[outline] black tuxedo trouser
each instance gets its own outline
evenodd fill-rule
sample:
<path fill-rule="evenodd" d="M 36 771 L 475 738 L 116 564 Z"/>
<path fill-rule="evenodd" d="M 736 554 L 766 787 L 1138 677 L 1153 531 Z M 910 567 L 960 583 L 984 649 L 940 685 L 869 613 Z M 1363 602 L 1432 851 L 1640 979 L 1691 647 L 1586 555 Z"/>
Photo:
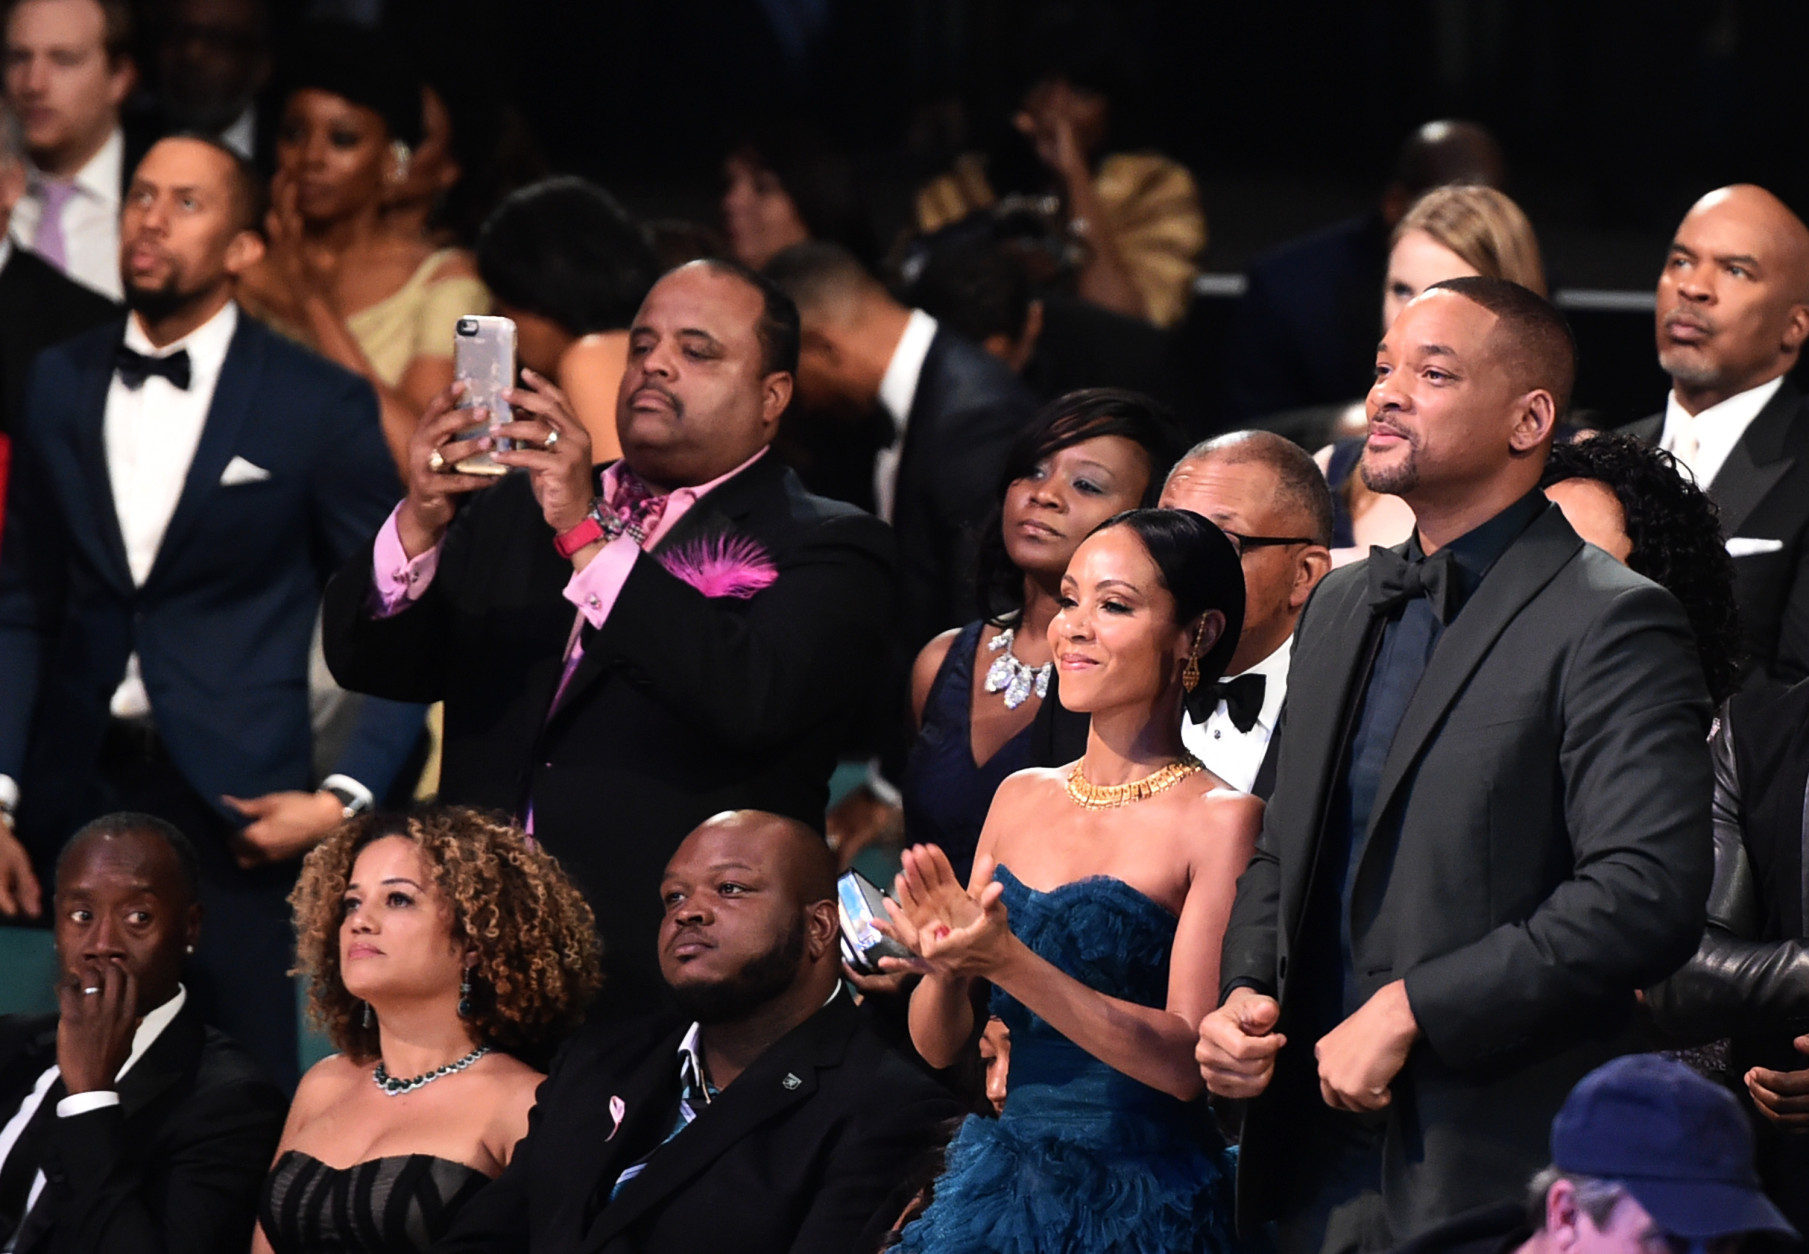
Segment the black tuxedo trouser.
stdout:
<path fill-rule="evenodd" d="M 1289 1198 L 1277 1223 L 1276 1254 L 1380 1254 L 1399 1243 L 1390 1235 L 1381 1187 L 1384 1171 L 1384 1117 L 1369 1117 L 1324 1108 L 1310 1116 L 1310 1127 L 1298 1128 L 1299 1154 L 1309 1165 L 1297 1175 L 1297 1194 Z"/>
<path fill-rule="evenodd" d="M 230 1036 L 257 1059 L 285 1091 L 293 1092 L 299 1080 L 298 1027 L 294 985 L 287 973 L 295 950 L 287 898 L 298 872 L 294 862 L 243 869 L 233 860 L 229 838 L 233 828 L 187 782 L 152 731 L 127 732 L 117 724 L 107 739 L 100 766 L 110 809 L 148 813 L 172 823 L 191 839 L 198 856 L 203 910 L 202 939 L 185 968 L 185 982 L 205 1021 Z"/>

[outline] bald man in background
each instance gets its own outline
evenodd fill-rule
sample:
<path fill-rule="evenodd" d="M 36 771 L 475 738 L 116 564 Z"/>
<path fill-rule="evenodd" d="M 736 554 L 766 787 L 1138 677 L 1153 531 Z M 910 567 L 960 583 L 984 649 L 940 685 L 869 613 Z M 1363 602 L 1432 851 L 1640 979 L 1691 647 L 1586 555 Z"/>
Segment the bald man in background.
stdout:
<path fill-rule="evenodd" d="M 1746 688 L 1781 687 L 1809 677 L 1809 400 L 1787 379 L 1809 334 L 1809 227 L 1776 197 L 1757 185 L 1734 185 L 1708 193 L 1691 208 L 1676 233 L 1657 287 L 1656 332 L 1658 359 L 1674 384 L 1663 412 L 1626 427 L 1627 432 L 1672 452 L 1717 503 L 1736 574 L 1736 596 L 1747 657 L 1743 671 Z"/>

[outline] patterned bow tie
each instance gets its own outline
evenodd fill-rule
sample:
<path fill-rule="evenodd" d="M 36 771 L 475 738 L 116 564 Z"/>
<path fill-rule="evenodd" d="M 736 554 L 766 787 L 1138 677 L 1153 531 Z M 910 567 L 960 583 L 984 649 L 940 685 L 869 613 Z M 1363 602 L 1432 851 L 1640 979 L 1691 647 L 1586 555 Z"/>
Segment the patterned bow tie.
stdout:
<path fill-rule="evenodd" d="M 1456 583 L 1453 557 L 1449 549 L 1411 563 L 1392 549 L 1372 546 L 1368 563 L 1368 604 L 1374 613 L 1383 614 L 1422 595 L 1427 599 L 1440 622 L 1448 622 Z"/>
<path fill-rule="evenodd" d="M 177 388 L 186 391 L 191 384 L 191 360 L 186 348 L 162 357 L 147 356 L 122 345 L 116 351 L 115 370 L 121 380 L 129 389 L 137 391 L 151 374 L 161 376 Z"/>
<path fill-rule="evenodd" d="M 639 547 L 644 547 L 648 536 L 658 525 L 670 498 L 666 495 L 655 496 L 638 476 L 625 468 L 618 478 L 613 498 L 605 504 L 623 525 L 623 532 Z"/>
<path fill-rule="evenodd" d="M 1189 715 L 1196 724 L 1203 725 L 1216 709 L 1221 700 L 1226 704 L 1229 717 L 1240 735 L 1248 733 L 1256 724 L 1262 708 L 1266 689 L 1266 678 L 1259 674 L 1248 674 L 1208 684 L 1202 684 L 1187 696 L 1186 703 Z"/>

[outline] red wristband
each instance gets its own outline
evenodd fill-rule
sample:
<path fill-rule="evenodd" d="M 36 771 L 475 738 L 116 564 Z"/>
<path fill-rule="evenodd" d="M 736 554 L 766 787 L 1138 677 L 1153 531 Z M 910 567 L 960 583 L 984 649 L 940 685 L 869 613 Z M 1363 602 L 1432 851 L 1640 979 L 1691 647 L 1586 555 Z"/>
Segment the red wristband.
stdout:
<path fill-rule="evenodd" d="M 605 530 L 593 513 L 585 516 L 578 525 L 555 535 L 553 541 L 555 549 L 563 559 L 569 560 L 580 550 L 592 543 L 606 538 Z"/>

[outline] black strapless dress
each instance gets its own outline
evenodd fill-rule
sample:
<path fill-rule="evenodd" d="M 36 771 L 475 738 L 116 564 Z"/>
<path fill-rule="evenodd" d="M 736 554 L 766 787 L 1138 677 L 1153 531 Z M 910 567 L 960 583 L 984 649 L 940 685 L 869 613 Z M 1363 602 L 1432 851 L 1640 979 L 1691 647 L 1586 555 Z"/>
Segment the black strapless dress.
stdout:
<path fill-rule="evenodd" d="M 485 1174 L 464 1164 L 424 1154 L 381 1157 L 338 1170 L 298 1150 L 283 1154 L 265 1181 L 260 1202 L 260 1224 L 276 1254 L 424 1254 L 446 1231 L 459 1208 L 490 1181 Z"/>

